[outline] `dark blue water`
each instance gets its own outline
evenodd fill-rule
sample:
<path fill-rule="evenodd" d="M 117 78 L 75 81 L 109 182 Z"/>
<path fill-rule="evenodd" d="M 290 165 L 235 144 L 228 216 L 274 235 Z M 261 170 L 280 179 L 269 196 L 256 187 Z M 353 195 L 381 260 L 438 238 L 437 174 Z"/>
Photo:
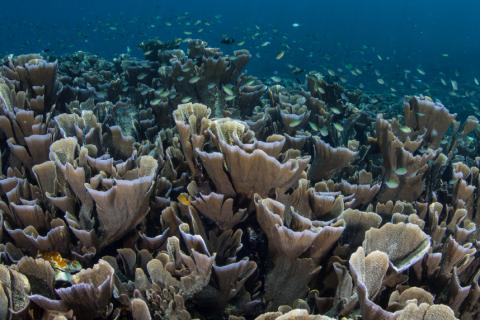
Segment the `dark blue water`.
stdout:
<path fill-rule="evenodd" d="M 364 0 L 324 1 L 320 0 L 274 1 L 245 0 L 239 1 L 152 1 L 102 0 L 67 1 L 63 0 L 3 2 L 0 14 L 0 55 L 47 51 L 51 54 L 58 55 L 81 50 L 112 58 L 119 54 L 129 52 L 133 55 L 142 56 L 137 43 L 150 38 L 169 40 L 177 37 L 205 39 L 212 46 L 220 46 L 226 53 L 241 48 L 248 48 L 253 56 L 248 72 L 261 76 L 277 75 L 296 78 L 302 75 L 291 75 L 292 66 L 305 70 L 333 71 L 347 83 L 373 90 L 414 94 L 418 91 L 440 95 L 451 90 L 451 80 L 458 82 L 458 96 L 464 97 L 466 92 L 480 89 L 474 83 L 474 78 L 480 78 L 480 36 L 479 30 L 480 2 L 472 0 L 449 1 L 419 0 Z M 219 44 L 222 36 L 232 37 L 238 42 L 246 41 L 243 46 Z M 349 68 L 359 68 L 364 72 L 359 76 L 352 75 Z M 278 61 L 274 57 L 281 51 L 285 52 L 284 58 Z M 442 86 L 441 79 L 445 80 L 448 86 Z M 379 77 L 386 84 L 378 84 Z M 300 27 L 293 27 L 292 23 L 298 23 Z M 262 48 L 264 42 L 271 43 Z M 421 75 L 417 69 L 426 73 Z"/>

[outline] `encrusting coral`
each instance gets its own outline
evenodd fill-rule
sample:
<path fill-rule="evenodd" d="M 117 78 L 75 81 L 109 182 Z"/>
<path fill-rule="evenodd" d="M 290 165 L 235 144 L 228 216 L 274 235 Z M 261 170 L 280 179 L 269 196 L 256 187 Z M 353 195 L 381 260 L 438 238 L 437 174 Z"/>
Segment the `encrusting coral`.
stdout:
<path fill-rule="evenodd" d="M 479 248 L 480 196 L 479 122 L 473 115 L 463 120 L 440 103 L 423 96 L 406 97 L 401 112 L 382 106 L 382 101 L 327 80 L 317 72 L 308 72 L 305 84 L 265 81 L 243 72 L 251 54 L 243 49 L 228 55 L 200 40 L 188 40 L 186 52 L 181 41 L 163 43 L 155 39 L 141 44 L 145 60 L 123 55 L 110 61 L 82 52 L 57 58 L 28 55 L 4 57 L 0 70 L 0 319 L 336 319 L 478 319 L 480 315 L 480 263 Z"/>

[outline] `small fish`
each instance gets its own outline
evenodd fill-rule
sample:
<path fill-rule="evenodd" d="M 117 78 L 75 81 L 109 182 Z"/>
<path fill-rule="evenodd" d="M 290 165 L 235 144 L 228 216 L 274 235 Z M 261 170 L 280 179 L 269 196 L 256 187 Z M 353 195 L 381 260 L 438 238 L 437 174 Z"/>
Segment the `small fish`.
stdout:
<path fill-rule="evenodd" d="M 402 126 L 401 128 L 400 126 L 400 129 L 403 133 L 408 134 L 409 134 L 413 131 L 412 130 L 410 127 L 406 126 Z"/>
<path fill-rule="evenodd" d="M 451 84 L 453 91 L 457 91 L 458 89 L 458 84 L 455 80 L 451 80 Z"/>
<path fill-rule="evenodd" d="M 380 85 L 384 85 L 385 83 L 385 82 L 382 78 L 378 78 L 377 81 Z"/>
<path fill-rule="evenodd" d="M 416 70 L 419 74 L 423 76 L 426 75 L 426 72 L 419 68 L 416 69 Z"/>
<path fill-rule="evenodd" d="M 304 72 L 304 69 L 302 69 L 298 67 L 294 67 L 292 71 L 291 72 L 292 74 L 297 75 L 298 75 Z"/>
<path fill-rule="evenodd" d="M 199 76 L 196 76 L 192 77 L 189 81 L 190 84 L 194 84 L 198 82 L 201 78 Z"/>
<path fill-rule="evenodd" d="M 289 127 L 293 128 L 297 127 L 302 123 L 303 119 L 296 119 L 289 123 Z"/>
<path fill-rule="evenodd" d="M 235 96 L 233 95 L 228 95 L 225 99 L 226 102 L 231 101 L 235 99 Z"/>
<path fill-rule="evenodd" d="M 319 129 L 319 127 L 314 123 L 310 121 L 308 123 L 311 129 L 315 131 L 318 131 Z"/>
<path fill-rule="evenodd" d="M 187 194 L 183 193 L 181 193 L 177 198 L 178 202 L 184 205 L 185 206 L 189 206 L 191 205 L 191 201 L 189 199 Z"/>
<path fill-rule="evenodd" d="M 328 131 L 326 127 L 324 127 L 320 128 L 320 131 L 319 131 L 322 136 L 325 137 L 329 135 Z"/>
<path fill-rule="evenodd" d="M 399 182 L 396 180 L 392 178 L 392 179 L 387 180 L 385 183 L 387 187 L 391 189 L 395 189 L 399 187 Z"/>
<path fill-rule="evenodd" d="M 292 23 L 292 27 L 295 28 L 296 28 L 300 27 L 300 24 L 298 23 Z"/>
<path fill-rule="evenodd" d="M 242 46 L 245 45 L 245 41 L 241 41 L 237 43 L 238 46 Z"/>
<path fill-rule="evenodd" d="M 232 38 L 227 36 L 224 36 L 221 40 L 220 42 L 223 44 L 230 45 L 234 43 L 235 43 L 235 39 Z"/>
<path fill-rule="evenodd" d="M 321 94 L 322 95 L 324 95 L 326 93 L 324 89 L 321 87 L 317 87 L 317 92 Z"/>
<path fill-rule="evenodd" d="M 59 268 L 65 268 L 68 264 L 67 260 L 63 258 L 59 252 L 53 251 L 51 252 L 43 252 L 40 254 L 43 259 L 51 263 L 54 267 Z"/>
<path fill-rule="evenodd" d="M 327 71 L 329 75 L 333 77 L 334 75 L 335 77 L 335 72 L 333 70 L 329 69 Z"/>
<path fill-rule="evenodd" d="M 267 41 L 263 43 L 262 42 L 261 47 L 265 47 L 271 44 L 269 41 Z"/>
<path fill-rule="evenodd" d="M 341 114 L 341 112 L 338 108 L 334 107 L 330 108 L 330 109 L 332 112 L 333 113 L 337 115 Z"/>
<path fill-rule="evenodd" d="M 184 98 L 180 101 L 183 103 L 187 103 L 191 101 L 192 99 L 192 98 L 188 96 Z"/>
<path fill-rule="evenodd" d="M 442 78 L 440 80 L 443 85 L 446 86 L 447 86 L 447 82 Z"/>
<path fill-rule="evenodd" d="M 274 82 L 278 83 L 281 82 L 281 78 L 277 76 L 272 76 L 270 79 Z"/>
<path fill-rule="evenodd" d="M 81 264 L 75 260 L 69 260 L 62 257 L 60 253 L 55 251 L 49 252 L 41 252 L 39 256 L 50 263 L 50 264 L 56 272 L 55 278 L 60 273 L 69 273 L 64 275 L 67 277 L 71 277 L 71 273 L 79 272 L 82 268 Z"/>
<path fill-rule="evenodd" d="M 403 176 L 403 175 L 407 174 L 407 169 L 403 167 L 400 167 L 395 170 L 395 174 L 399 176 Z"/>
<path fill-rule="evenodd" d="M 223 86 L 222 90 L 223 88 L 223 90 L 226 94 L 231 96 L 234 95 L 234 94 L 231 88 L 227 86 Z"/>
<path fill-rule="evenodd" d="M 281 50 L 283 51 L 278 52 L 276 56 L 276 60 L 280 60 L 284 57 L 285 53 L 285 51 Z"/>
<path fill-rule="evenodd" d="M 338 131 L 341 132 L 344 130 L 343 126 L 341 124 L 334 122 L 336 123 L 333 123 L 334 128 Z"/>
<path fill-rule="evenodd" d="M 476 78 L 474 78 L 474 82 L 477 86 L 480 85 L 480 83 L 478 79 Z"/>
<path fill-rule="evenodd" d="M 214 88 L 215 88 L 216 84 L 214 83 L 209 83 L 207 86 L 208 89 L 211 90 Z"/>

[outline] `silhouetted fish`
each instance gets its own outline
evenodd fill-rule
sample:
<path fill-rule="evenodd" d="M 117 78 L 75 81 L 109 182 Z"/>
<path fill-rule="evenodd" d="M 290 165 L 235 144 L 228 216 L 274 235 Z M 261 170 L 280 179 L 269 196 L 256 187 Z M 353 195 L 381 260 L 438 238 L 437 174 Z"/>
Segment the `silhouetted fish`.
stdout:
<path fill-rule="evenodd" d="M 220 42 L 223 44 L 228 45 L 234 44 L 235 43 L 235 39 L 227 36 L 224 36 L 221 40 Z"/>

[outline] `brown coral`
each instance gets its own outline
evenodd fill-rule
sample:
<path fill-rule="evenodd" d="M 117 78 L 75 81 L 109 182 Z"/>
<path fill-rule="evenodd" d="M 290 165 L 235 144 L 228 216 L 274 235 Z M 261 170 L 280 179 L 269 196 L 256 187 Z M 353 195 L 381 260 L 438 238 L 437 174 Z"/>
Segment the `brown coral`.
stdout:
<path fill-rule="evenodd" d="M 39 55 L 6 56 L 0 75 L 0 242 L 0 318 L 118 319 L 189 319 L 193 318 L 232 319 L 328 319 L 332 317 L 372 319 L 478 319 L 480 299 L 478 241 L 480 215 L 478 137 L 478 119 L 469 117 L 462 123 L 441 104 L 422 96 L 405 98 L 403 117 L 384 107 L 390 101 L 345 88 L 316 72 L 307 73 L 306 85 L 275 79 L 261 80 L 244 72 L 251 53 L 243 49 L 228 55 L 200 40 L 186 40 L 188 51 L 180 50 L 181 40 L 142 42 L 146 60 L 122 55 L 112 62 L 80 51 L 51 63 Z"/>

